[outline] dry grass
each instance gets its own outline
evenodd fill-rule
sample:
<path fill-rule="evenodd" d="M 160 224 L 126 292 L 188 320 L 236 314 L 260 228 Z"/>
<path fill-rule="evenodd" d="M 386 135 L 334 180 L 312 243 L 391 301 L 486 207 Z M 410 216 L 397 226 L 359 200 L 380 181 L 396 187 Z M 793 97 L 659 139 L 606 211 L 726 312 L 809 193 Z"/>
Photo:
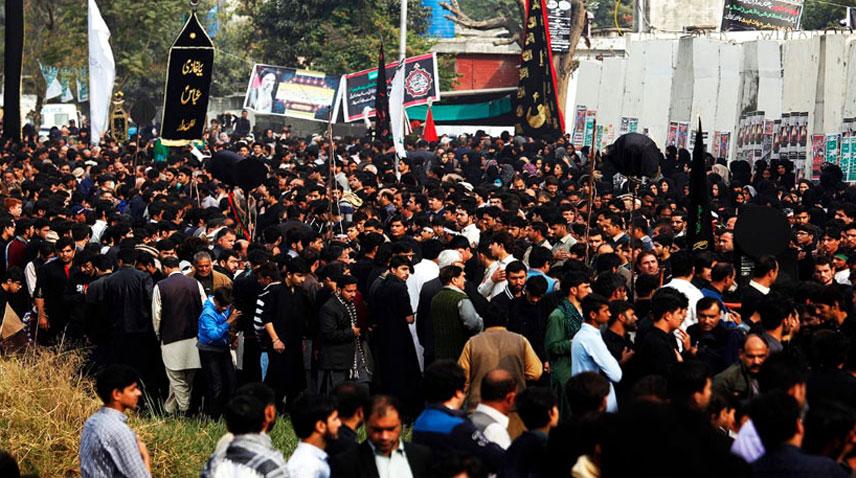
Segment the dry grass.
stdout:
<path fill-rule="evenodd" d="M 92 381 L 81 374 L 82 354 L 75 352 L 59 353 L 47 350 L 38 350 L 18 356 L 0 358 L 0 449 L 5 449 L 17 458 L 23 472 L 45 477 L 79 477 L 79 439 L 84 422 L 101 405 L 94 394 Z M 132 418 L 130 424 L 140 435 L 149 448 L 153 463 L 153 475 L 157 477 L 189 477 L 198 475 L 220 436 L 225 432 L 224 423 L 201 419 L 180 419 L 168 417 L 139 415 Z M 274 443 L 288 456 L 297 444 L 288 420 L 281 419 L 272 436 Z"/>

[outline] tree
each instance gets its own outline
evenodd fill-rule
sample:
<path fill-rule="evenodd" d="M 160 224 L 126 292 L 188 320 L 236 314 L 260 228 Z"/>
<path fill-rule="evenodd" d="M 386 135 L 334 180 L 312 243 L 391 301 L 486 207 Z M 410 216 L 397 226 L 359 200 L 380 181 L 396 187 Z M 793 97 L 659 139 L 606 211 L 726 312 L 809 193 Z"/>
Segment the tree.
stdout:
<path fill-rule="evenodd" d="M 805 2 L 803 7 L 804 9 L 801 21 L 801 27 L 805 30 L 820 30 L 828 28 L 840 28 L 842 24 L 838 23 L 846 17 L 846 6 L 856 7 L 856 0 L 843 0 L 834 3 L 820 2 L 815 1 L 811 2 Z"/>
<path fill-rule="evenodd" d="M 471 17 L 462 10 L 458 0 L 450 0 L 440 5 L 451 14 L 446 16 L 453 22 L 466 28 L 485 31 L 486 30 L 503 29 L 494 43 L 498 45 L 506 45 L 515 43 L 522 48 L 523 44 L 522 34 L 525 17 L 526 0 L 495 0 L 495 10 L 490 18 L 478 20 Z M 586 9 L 585 0 L 571 0 L 571 16 L 570 49 L 566 52 L 553 55 L 553 65 L 556 71 L 558 84 L 556 86 L 560 108 L 564 108 L 566 102 L 568 85 L 571 73 L 576 69 L 578 63 L 574 61 L 575 51 L 585 29 L 586 15 Z"/>
<path fill-rule="evenodd" d="M 272 64 L 310 68 L 332 74 L 344 74 L 376 66 L 380 42 L 384 41 L 390 61 L 395 59 L 399 37 L 399 0 L 259 0 L 254 6 L 257 12 L 252 17 L 254 37 L 251 42 L 256 48 L 256 52 L 261 61 Z M 408 0 L 407 57 L 427 53 L 434 44 L 422 35 L 427 31 L 428 13 L 419 0 Z M 454 78 L 453 65 L 449 60 L 441 59 L 439 66 L 442 88 L 449 88 Z"/>

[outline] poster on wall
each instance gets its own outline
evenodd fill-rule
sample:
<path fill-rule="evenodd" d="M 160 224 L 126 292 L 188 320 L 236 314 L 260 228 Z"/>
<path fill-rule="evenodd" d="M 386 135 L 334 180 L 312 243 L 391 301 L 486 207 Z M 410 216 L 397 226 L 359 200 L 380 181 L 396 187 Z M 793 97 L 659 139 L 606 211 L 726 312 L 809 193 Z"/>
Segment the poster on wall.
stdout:
<path fill-rule="evenodd" d="M 632 133 L 636 133 L 638 130 L 638 124 L 639 120 L 638 118 L 634 118 L 630 117 L 628 121 L 628 132 Z"/>
<path fill-rule="evenodd" d="M 338 106 L 335 102 L 341 77 L 314 71 L 260 64 L 256 64 L 253 68 L 244 103 L 244 108 L 260 114 L 270 114 L 319 121 L 329 121 L 332 106 L 334 115 Z"/>
<path fill-rule="evenodd" d="M 583 147 L 591 147 L 593 143 L 594 139 L 596 119 L 596 110 L 587 110 L 585 117 L 585 125 L 584 132 Z"/>
<path fill-rule="evenodd" d="M 677 149 L 686 149 L 687 145 L 689 130 L 689 126 L 688 122 L 679 122 L 677 130 Z"/>
<path fill-rule="evenodd" d="M 812 145 L 812 167 L 811 180 L 818 180 L 820 177 L 820 172 L 822 164 L 826 158 L 826 152 L 825 135 L 814 135 L 811 137 Z"/>
<path fill-rule="evenodd" d="M 710 151 L 714 158 L 720 158 L 720 131 L 714 131 Z"/>
<path fill-rule="evenodd" d="M 840 133 L 834 133 L 826 135 L 826 156 L 825 160 L 828 163 L 838 164 L 840 151 L 839 152 L 840 145 L 840 141 L 841 137 Z"/>
<path fill-rule="evenodd" d="M 799 30 L 801 17 L 803 9 L 803 0 L 725 0 L 721 25 L 721 31 L 783 30 Z"/>
<path fill-rule="evenodd" d="M 667 141 L 667 146 L 676 146 L 677 142 L 677 138 L 678 122 L 670 122 L 669 127 Z"/>
<path fill-rule="evenodd" d="M 721 132 L 719 139 L 719 158 L 723 158 L 727 161 L 730 155 L 730 140 L 731 132 Z"/>
<path fill-rule="evenodd" d="M 440 95 L 439 79 L 436 54 L 431 53 L 405 59 L 405 68 L 404 91 L 405 97 L 404 106 L 408 107 L 426 104 L 430 101 L 439 101 Z M 345 75 L 343 91 L 344 116 L 346 123 L 361 120 L 366 116 L 373 117 L 378 69 L 374 68 Z M 398 62 L 385 65 L 388 89 L 391 89 L 391 81 L 394 77 Z"/>
<path fill-rule="evenodd" d="M 582 105 L 577 105 L 576 107 L 574 119 L 573 140 L 574 145 L 578 148 L 582 146 L 584 137 L 586 109 L 586 106 Z"/>

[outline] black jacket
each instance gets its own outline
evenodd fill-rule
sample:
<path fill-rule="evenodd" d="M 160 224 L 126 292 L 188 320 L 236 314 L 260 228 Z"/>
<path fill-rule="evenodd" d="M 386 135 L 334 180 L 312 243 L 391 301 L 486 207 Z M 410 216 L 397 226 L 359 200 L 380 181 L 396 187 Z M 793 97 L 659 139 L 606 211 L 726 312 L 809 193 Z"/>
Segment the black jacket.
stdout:
<path fill-rule="evenodd" d="M 98 298 L 104 307 L 104 310 L 110 311 L 112 324 L 111 328 L 113 335 L 138 334 L 154 334 L 151 312 L 153 285 L 151 276 L 132 267 L 120 267 L 113 273 L 105 278 L 102 291 L 103 296 Z"/>
<path fill-rule="evenodd" d="M 320 351 L 319 368 L 325 370 L 346 370 L 352 368 L 355 351 L 355 336 L 351 328 L 351 320 L 345 307 L 335 295 L 328 299 L 322 307 L 319 314 L 319 331 Z"/>
<path fill-rule="evenodd" d="M 379 474 L 376 464 L 373 451 L 368 441 L 364 441 L 359 447 L 353 448 L 337 456 L 330 459 L 331 473 L 331 478 L 378 478 Z M 404 442 L 404 452 L 410 467 L 411 472 L 414 478 L 433 476 L 430 472 L 432 461 L 432 451 L 427 447 L 412 443 Z"/>

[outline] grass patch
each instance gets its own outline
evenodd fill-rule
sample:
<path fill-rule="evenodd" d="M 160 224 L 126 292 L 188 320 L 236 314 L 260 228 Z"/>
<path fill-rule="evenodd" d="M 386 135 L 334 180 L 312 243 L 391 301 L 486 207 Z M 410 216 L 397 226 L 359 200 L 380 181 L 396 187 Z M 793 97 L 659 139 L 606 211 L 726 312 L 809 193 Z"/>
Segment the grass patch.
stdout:
<path fill-rule="evenodd" d="M 37 474 L 41 477 L 79 477 L 79 440 L 84 422 L 101 405 L 94 392 L 94 382 L 80 372 L 84 360 L 81 353 L 73 351 L 59 353 L 51 350 L 31 350 L 22 355 L 0 358 L 0 448 L 9 451 L 18 461 L 23 473 Z M 148 446 L 152 459 L 153 477 L 181 477 L 198 476 L 220 437 L 226 432 L 224 422 L 198 418 L 189 419 L 140 414 L 132 416 L 130 424 Z M 274 444 L 287 458 L 296 446 L 297 442 L 289 421 L 281 416 L 271 436 Z"/>

